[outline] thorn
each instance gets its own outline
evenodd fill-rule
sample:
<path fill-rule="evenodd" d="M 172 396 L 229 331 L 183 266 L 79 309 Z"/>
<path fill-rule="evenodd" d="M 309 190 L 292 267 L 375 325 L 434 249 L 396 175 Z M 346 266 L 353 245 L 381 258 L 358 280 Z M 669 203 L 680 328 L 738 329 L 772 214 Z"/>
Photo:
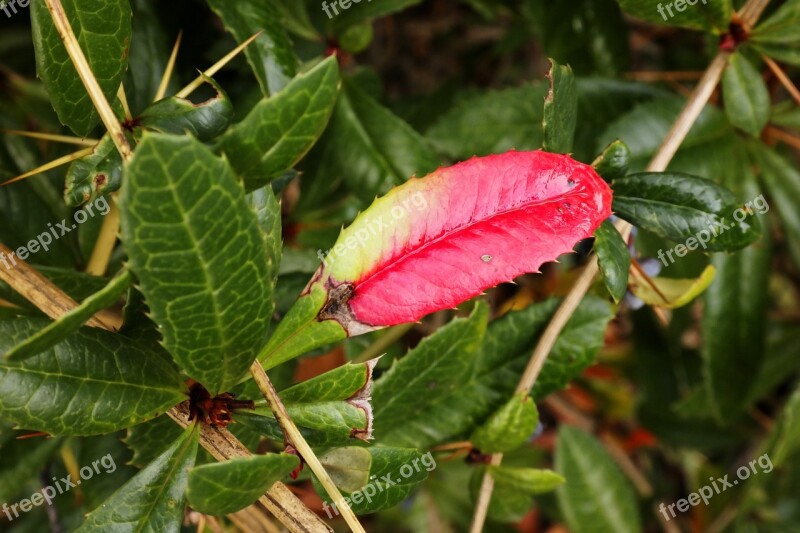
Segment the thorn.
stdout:
<path fill-rule="evenodd" d="M 50 170 L 84 157 L 93 153 L 95 147 L 91 147 L 67 155 L 52 161 L 16 177 L 1 183 L 0 186 L 4 186 Z"/>
<path fill-rule="evenodd" d="M 126 121 L 130 123 L 133 119 L 128 102 L 126 94 L 124 88 L 124 84 L 121 83 L 118 89 L 117 95 L 123 108 Z"/>
<path fill-rule="evenodd" d="M 182 31 L 179 31 L 178 36 L 174 45 L 172 51 L 161 80 L 157 91 L 153 101 L 158 101 L 164 98 L 171 78 L 173 73 L 178 53 L 182 40 Z"/>
<path fill-rule="evenodd" d="M 82 139 L 77 137 L 46 133 L 34 132 L 18 130 L 12 130 L 0 128 L 0 131 L 6 134 L 15 135 L 31 138 L 76 145 L 79 146 L 94 146 L 100 141 L 95 139 Z"/>
<path fill-rule="evenodd" d="M 204 77 L 212 77 L 241 52 L 258 37 L 263 33 L 263 29 L 238 46 L 199 76 L 175 95 L 180 98 L 186 98 L 201 85 L 205 82 Z"/>

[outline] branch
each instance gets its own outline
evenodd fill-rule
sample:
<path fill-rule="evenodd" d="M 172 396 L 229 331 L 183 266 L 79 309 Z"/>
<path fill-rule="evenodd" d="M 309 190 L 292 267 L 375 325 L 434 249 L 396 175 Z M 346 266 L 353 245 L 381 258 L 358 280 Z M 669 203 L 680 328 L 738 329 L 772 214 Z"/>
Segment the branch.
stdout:
<path fill-rule="evenodd" d="M 344 500 L 342 495 L 329 475 L 290 417 L 275 389 L 259 361 L 255 360 L 251 368 L 251 373 L 260 390 L 266 399 L 287 440 L 299 453 L 328 493 L 333 502 L 340 511 L 342 516 L 353 531 L 357 533 L 366 533 L 350 507 Z"/>
<path fill-rule="evenodd" d="M 56 319 L 78 306 L 77 303 L 49 280 L 21 259 L 15 258 L 15 265 L 5 269 L 0 261 L 0 280 L 5 282 L 50 317 Z M 332 530 L 316 515 L 310 510 L 282 483 L 278 482 L 259 500 L 266 508 L 292 532 L 303 533 L 326 533 Z M 204 425 L 201 429 L 200 444 L 219 461 L 251 455 L 250 451 L 229 431 Z M 184 403 L 169 410 L 167 415 L 184 428 L 189 424 L 188 408 Z M 0 242 L 0 259 L 4 258 L 10 263 L 11 251 Z M 89 325 L 105 329 L 109 329 L 101 322 L 93 318 Z M 248 512 L 260 512 L 256 506 L 250 506 Z"/>
<path fill-rule="evenodd" d="M 697 119 L 719 83 L 731 52 L 719 50 L 689 98 L 685 106 L 647 167 L 647 171 L 660 172 L 665 170 Z M 517 388 L 517 393 L 530 391 L 547 357 L 561 332 L 591 286 L 598 269 L 597 257 L 593 255 L 576 282 L 557 310 L 541 337 L 524 372 Z M 471 526 L 470 533 L 480 533 L 484 525 L 494 486 L 493 480 L 487 470 L 484 475 Z M 751 27 L 756 22 L 769 0 L 749 0 L 740 13 L 741 19 Z M 616 225 L 626 242 L 633 227 L 621 219 Z M 492 454 L 490 465 L 499 465 L 502 461 L 502 454 Z"/>
<path fill-rule="evenodd" d="M 125 162 L 133 155 L 131 148 L 119 122 L 94 75 L 71 27 L 60 0 L 44 0 L 50 13 L 55 26 L 63 41 L 72 62 L 104 124 L 110 134 L 113 141 Z"/>

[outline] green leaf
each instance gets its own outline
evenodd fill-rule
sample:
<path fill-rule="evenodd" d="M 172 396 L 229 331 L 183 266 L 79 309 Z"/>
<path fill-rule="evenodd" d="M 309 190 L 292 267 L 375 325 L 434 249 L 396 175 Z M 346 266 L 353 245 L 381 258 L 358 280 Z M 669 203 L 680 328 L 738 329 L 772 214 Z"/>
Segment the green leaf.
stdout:
<path fill-rule="evenodd" d="M 140 469 L 144 468 L 165 450 L 165 442 L 172 442 L 179 438 L 183 430 L 166 414 L 146 422 L 127 428 L 127 433 L 123 441 L 128 448 L 133 452 L 133 457 L 129 460 L 130 464 Z"/>
<path fill-rule="evenodd" d="M 300 296 L 292 306 L 290 310 L 282 319 L 266 345 L 258 355 L 258 359 L 265 369 L 269 369 L 300 355 L 327 344 L 343 340 L 348 336 L 345 330 L 336 320 L 319 321 L 315 319 L 327 300 L 327 291 L 318 285 L 309 292 Z"/>
<path fill-rule="evenodd" d="M 204 142 L 212 140 L 226 130 L 232 121 L 234 113 L 232 104 L 229 98 L 222 88 L 212 78 L 204 77 L 205 81 L 214 87 L 216 95 L 201 103 L 196 104 L 187 99 L 174 96 L 160 100 L 147 107 L 140 117 L 140 125 L 145 128 L 164 133 L 170 133 L 178 135 L 188 132 Z"/>
<path fill-rule="evenodd" d="M 322 40 L 322 37 L 310 21 L 307 5 L 303 2 L 298 2 L 294 0 L 273 0 L 271 2 L 279 13 L 283 26 L 291 32 L 307 40 L 316 41 Z"/>
<path fill-rule="evenodd" d="M 634 225 L 668 239 L 679 242 L 695 239 L 694 250 L 699 246 L 710 251 L 733 251 L 741 249 L 757 240 L 760 234 L 760 225 L 754 212 L 739 222 L 734 218 L 741 204 L 731 191 L 709 180 L 681 173 L 656 173 L 644 172 L 615 180 L 612 186 L 614 193 L 612 208 L 617 215 Z"/>
<path fill-rule="evenodd" d="M 475 155 L 480 156 L 507 151 L 511 149 L 528 150 L 540 148 L 543 140 L 542 124 L 543 110 L 541 103 L 547 94 L 548 88 L 544 82 L 500 91 L 492 91 L 464 99 L 441 117 L 434 124 L 426 133 L 426 137 L 434 148 L 451 159 L 460 160 L 467 159 Z M 486 135 L 485 130 L 487 124 L 492 124 L 492 135 Z"/>
<path fill-rule="evenodd" d="M 536 28 L 536 32 L 540 37 L 542 49 L 551 57 L 564 64 L 569 64 L 578 75 L 599 74 L 609 76 L 615 75 L 629 68 L 630 57 L 629 46 L 629 26 L 616 2 L 612 0 L 574 0 L 570 2 L 547 2 L 543 1 L 527 2 L 531 9 L 529 20 Z"/>
<path fill-rule="evenodd" d="M 771 460 L 774 465 L 779 467 L 785 464 L 800 451 L 800 387 L 794 391 L 785 405 L 782 411 L 778 422 L 770 433 L 767 446 Z"/>
<path fill-rule="evenodd" d="M 117 191 L 121 185 L 122 177 L 122 159 L 110 135 L 106 133 L 94 147 L 92 153 L 71 163 L 67 171 L 64 192 L 64 202 L 70 206 L 78 206 L 96 199 L 105 194 Z"/>
<path fill-rule="evenodd" d="M 50 210 L 41 196 L 36 193 L 28 179 L 24 182 L 16 183 L 11 186 L 0 187 L 0 241 L 11 249 L 16 251 L 21 247 L 29 247 L 28 243 L 39 235 L 50 234 L 50 229 L 60 217 Z M 53 267 L 74 267 L 76 255 L 70 246 L 69 238 L 53 239 L 46 253 L 40 252 L 26 260 L 35 264 L 47 265 Z M 0 256 L 9 266 L 13 263 L 5 256 Z M 1 260 L 0 268 L 8 268 Z M 59 235 L 62 230 L 56 230 Z"/>
<path fill-rule="evenodd" d="M 800 212 L 797 208 L 800 203 L 800 173 L 794 164 L 773 150 L 759 144 L 752 146 L 751 151 L 754 161 L 759 165 L 763 182 L 769 193 L 770 200 L 774 203 L 789 250 L 796 265 L 800 265 Z M 762 205 L 759 213 L 768 211 L 770 207 L 761 196 Z"/>
<path fill-rule="evenodd" d="M 727 32 L 733 9 L 732 0 L 695 0 L 694 5 L 685 0 L 679 0 L 660 3 L 653 0 L 617 0 L 624 11 L 638 18 L 651 23 L 682 27 L 700 30 L 712 31 L 718 34 Z"/>
<path fill-rule="evenodd" d="M 689 279 L 677 278 L 655 277 L 647 279 L 635 269 L 630 278 L 630 288 L 632 293 L 646 304 L 671 309 L 679 308 L 688 304 L 705 291 L 715 279 L 717 269 L 712 265 L 708 265 L 698 277 Z"/>
<path fill-rule="evenodd" d="M 615 302 L 619 302 L 626 292 L 628 284 L 628 278 L 631 262 L 630 254 L 626 244 L 612 222 L 606 219 L 594 233 L 595 238 L 594 249 L 597 255 L 600 268 L 603 275 L 604 282 Z"/>
<path fill-rule="evenodd" d="M 575 133 L 578 105 L 576 84 L 572 69 L 567 65 L 561 65 L 550 58 L 551 67 L 548 74 L 549 88 L 544 104 L 542 128 L 543 128 L 543 150 L 558 153 L 571 153 Z"/>
<path fill-rule="evenodd" d="M 328 446 L 352 443 L 354 439 L 369 440 L 372 434 L 372 409 L 370 401 L 370 392 L 372 385 L 372 371 L 377 360 L 359 364 L 347 364 L 279 392 L 290 416 L 311 446 Z M 255 411 L 241 410 L 236 413 L 236 420 L 273 440 L 281 442 L 285 436 L 268 406 L 258 406 Z"/>
<path fill-rule="evenodd" d="M 721 183 L 726 176 L 736 175 L 743 164 L 736 133 L 722 110 L 713 106 L 706 106 L 697 119 L 666 170 L 688 173 L 710 179 Z M 624 141 L 631 150 L 632 156 L 630 163 L 631 170 L 637 172 L 645 170 L 685 105 L 685 99 L 667 95 L 639 104 L 627 113 L 609 118 L 614 121 L 596 139 L 595 152 L 601 150 L 616 139 Z M 605 102 L 601 99 L 596 105 L 604 106 Z"/>
<path fill-rule="evenodd" d="M 131 43 L 128 60 L 128 69 L 124 77 L 124 84 L 129 105 L 134 116 L 138 116 L 146 107 L 152 103 L 156 95 L 165 71 L 171 48 L 174 35 L 168 39 L 165 33 L 160 16 L 161 9 L 148 0 L 130 0 L 133 10 Z M 176 82 L 173 76 L 167 94 L 177 91 Z"/>
<path fill-rule="evenodd" d="M 523 393 L 514 396 L 488 419 L 484 424 L 475 430 L 470 438 L 471 443 L 483 453 L 508 453 L 522 446 L 535 431 L 539 421 L 539 414 L 535 404 L 527 394 Z"/>
<path fill-rule="evenodd" d="M 440 162 L 423 138 L 405 122 L 362 90 L 354 80 L 345 79 L 342 92 L 336 105 L 329 127 L 320 143 L 320 151 L 315 151 L 317 161 L 312 171 L 316 180 L 328 180 L 340 178 L 351 192 L 364 202 L 369 203 L 395 186 L 403 183 L 413 175 L 422 176 L 435 169 Z"/>
<path fill-rule="evenodd" d="M 631 156 L 631 152 L 627 145 L 618 139 L 608 145 L 598 157 L 593 161 L 592 165 L 596 172 L 605 180 L 609 183 L 616 179 L 622 178 L 626 176 L 629 168 Z"/>
<path fill-rule="evenodd" d="M 223 462 L 197 466 L 190 471 L 186 496 L 191 507 L 201 513 L 220 516 L 237 512 L 258 500 L 275 482 L 289 475 L 300 463 L 298 456 L 284 453 L 278 454 L 256 455 L 245 458 L 236 458 Z"/>
<path fill-rule="evenodd" d="M 344 5 L 340 3 L 336 4 L 336 7 L 329 5 L 329 10 L 324 9 L 326 17 L 337 32 L 358 23 L 371 19 L 384 16 L 407 8 L 420 3 L 421 0 L 393 0 L 373 1 L 352 2 L 348 2 Z M 329 4 L 334 4 L 334 2 L 329 2 Z M 345 9 L 345 5 L 350 6 Z"/>
<path fill-rule="evenodd" d="M 274 95 L 283 89 L 296 74 L 297 62 L 291 42 L 280 22 L 278 10 L 269 2 L 262 0 L 240 0 L 233 2 L 222 0 L 207 0 L 208 4 L 222 20 L 227 30 L 231 32 L 240 43 L 259 32 L 263 33 L 245 49 L 245 54 L 265 95 Z"/>
<path fill-rule="evenodd" d="M 800 23 L 800 3 L 796 0 L 789 0 L 784 3 L 769 17 L 756 26 L 749 35 L 748 41 L 759 51 L 782 62 L 788 63 L 795 66 L 800 65 L 800 35 L 798 35 L 797 28 Z"/>
<path fill-rule="evenodd" d="M 122 533 L 127 532 L 180 533 L 183 519 L 185 494 L 189 472 L 195 462 L 198 444 L 199 426 L 192 425 L 165 451 L 124 485 L 110 498 L 88 516 L 83 524 L 77 531 L 85 533 L 104 530 L 109 530 Z"/>
<path fill-rule="evenodd" d="M 200 142 L 190 137 L 146 133 L 126 171 L 126 179 L 119 198 L 123 241 L 129 256 L 130 266 L 140 283 L 154 320 L 159 326 L 164 337 L 164 345 L 190 377 L 203 384 L 213 396 L 233 386 L 247 370 L 265 341 L 271 310 L 271 273 L 268 269 L 265 245 L 255 215 L 248 205 L 242 188 L 226 161 L 216 157 Z"/>
<path fill-rule="evenodd" d="M 102 290 L 88 298 L 77 307 L 68 312 L 26 340 L 17 344 L 5 353 L 5 360 L 10 361 L 20 361 L 31 357 L 51 348 L 76 331 L 96 313 L 112 305 L 128 288 L 132 282 L 132 277 L 128 271 L 123 271 Z"/>
<path fill-rule="evenodd" d="M 471 363 L 470 355 L 475 353 L 485 335 L 488 310 L 485 304 L 480 303 L 473 311 L 469 318 L 457 318 L 427 337 L 392 366 L 375 384 L 373 395 L 375 410 L 375 432 L 381 442 L 390 442 L 391 438 L 383 441 L 383 436 L 388 436 L 414 420 L 409 420 L 408 412 L 419 413 L 456 392 L 469 374 Z"/>
<path fill-rule="evenodd" d="M 132 31 L 132 13 L 128 0 L 62 0 L 61 5 L 93 73 L 107 99 L 113 101 L 127 66 L 127 57 Z M 70 128 L 81 137 L 87 136 L 99 122 L 99 117 L 89 96 L 70 59 L 66 49 L 43 0 L 33 0 L 31 4 L 31 20 L 38 75 L 42 79 L 61 122 Z"/>
<path fill-rule="evenodd" d="M 431 453 L 421 454 L 418 450 L 386 447 L 366 448 L 372 456 L 372 464 L 369 473 L 369 483 L 358 491 L 351 492 L 343 491 L 344 498 L 356 514 L 368 514 L 392 507 L 403 501 L 420 485 L 425 481 L 429 472 L 436 468 L 436 463 Z M 339 514 L 337 506 L 327 500 L 327 494 L 314 476 L 312 480 L 316 491 L 323 499 L 323 508 L 330 518 Z"/>
<path fill-rule="evenodd" d="M 764 352 L 766 320 L 769 307 L 769 286 L 772 258 L 772 249 L 768 226 L 759 242 L 733 255 L 717 255 L 712 258 L 712 264 L 717 268 L 717 277 L 706 291 L 704 311 L 702 320 L 703 342 L 702 352 L 704 381 L 712 408 L 717 418 L 723 421 L 729 421 L 737 417 L 746 405 L 750 389 L 761 366 L 762 358 L 753 356 Z M 758 188 L 753 183 L 751 192 Z"/>
<path fill-rule="evenodd" d="M 281 205 L 269 185 L 248 193 L 246 199 L 251 208 L 255 213 L 258 224 L 264 237 L 268 269 L 271 274 L 273 293 L 282 261 L 282 234 Z"/>
<path fill-rule="evenodd" d="M 642 531 L 641 520 L 634 491 L 611 457 L 597 440 L 583 431 L 567 426 L 563 426 L 559 429 L 555 457 L 555 469 L 566 478 L 566 483 L 556 490 L 559 507 L 571 531 L 613 531 L 617 533 L 636 532 Z"/>
<path fill-rule="evenodd" d="M 530 511 L 532 498 L 536 495 L 549 492 L 564 483 L 564 478 L 560 475 L 549 470 L 520 467 L 500 466 L 491 466 L 475 469 L 469 485 L 474 498 L 476 498 L 482 482 L 483 474 L 488 470 L 494 481 L 494 491 L 488 511 L 488 517 L 492 520 L 500 522 L 519 522 Z"/>
<path fill-rule="evenodd" d="M 523 493 L 533 495 L 540 494 L 552 491 L 557 487 L 563 484 L 565 480 L 561 475 L 550 470 L 543 470 L 530 468 L 526 468 L 495 466 L 488 466 L 489 474 L 494 478 L 496 483 L 501 485 L 505 485 Z"/>
<path fill-rule="evenodd" d="M 369 481 L 372 462 L 372 455 L 368 449 L 360 447 L 345 447 L 332 449 L 319 457 L 320 462 L 324 467 L 337 487 L 342 491 L 350 493 L 355 492 L 365 487 Z"/>
<path fill-rule="evenodd" d="M 725 108 L 726 115 L 733 125 L 754 137 L 758 138 L 769 120 L 770 114 L 770 96 L 760 72 L 743 56 L 740 51 L 732 55 L 724 72 L 722 83 Z"/>
<path fill-rule="evenodd" d="M 269 183 L 298 162 L 311 148 L 325 129 L 337 97 L 339 82 L 338 68 L 335 56 L 327 59 L 306 73 L 300 74 L 278 93 L 259 102 L 243 120 L 228 130 L 219 142 L 219 149 L 225 153 L 234 168 L 244 181 L 247 188 L 251 190 Z"/>
<path fill-rule="evenodd" d="M 0 364 L 0 410 L 5 418 L 25 428 L 61 435 L 88 435 L 111 432 L 147 420 L 186 399 L 187 390 L 178 373 L 161 355 L 144 348 L 121 336 L 97 329 L 87 328 L 72 335 L 54 347 L 22 362 Z M 0 351 L 4 352 L 45 326 L 49 321 L 37 319 L 0 320 Z"/>
<path fill-rule="evenodd" d="M 468 360 L 469 372 L 452 391 L 433 402 L 427 402 L 427 394 L 408 399 L 407 410 L 418 414 L 397 423 L 381 436 L 380 443 L 425 448 L 462 437 L 466 437 L 494 411 L 500 408 L 514 392 L 515 387 L 543 330 L 550 320 L 558 304 L 558 300 L 551 299 L 508 314 L 490 324 L 482 344 L 472 353 L 464 351 L 458 357 Z M 533 399 L 541 399 L 562 388 L 594 361 L 595 354 L 603 345 L 606 326 L 613 314 L 607 301 L 594 297 L 587 297 L 577 309 L 556 342 L 533 389 Z M 376 413 L 377 430 L 381 429 L 381 417 Z M 381 405 L 374 394 L 376 410 Z"/>
<path fill-rule="evenodd" d="M 3 482 L 0 486 L 0 502 L 11 502 L 22 493 L 25 486 L 30 480 L 36 478 L 39 472 L 44 468 L 51 457 L 63 442 L 60 438 L 47 439 L 21 440 L 16 439 L 13 431 L 5 427 L 0 427 L 0 472 Z"/>

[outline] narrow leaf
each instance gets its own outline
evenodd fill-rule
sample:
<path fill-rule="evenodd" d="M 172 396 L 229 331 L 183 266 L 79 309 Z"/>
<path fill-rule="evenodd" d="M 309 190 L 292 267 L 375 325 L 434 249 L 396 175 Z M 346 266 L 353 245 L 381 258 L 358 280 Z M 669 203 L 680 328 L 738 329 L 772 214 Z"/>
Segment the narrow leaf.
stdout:
<path fill-rule="evenodd" d="M 352 492 L 343 491 L 343 496 L 356 514 L 372 513 L 395 506 L 409 497 L 413 491 L 425 481 L 429 472 L 436 468 L 436 462 L 431 453 L 422 454 L 417 450 L 387 447 L 366 448 L 372 456 L 371 468 L 368 473 L 369 482 L 359 490 Z M 330 518 L 334 517 L 340 512 L 335 505 L 326 500 L 327 496 L 316 478 L 312 478 L 316 492 L 323 498 L 323 509 Z"/>
<path fill-rule="evenodd" d="M 732 192 L 710 180 L 676 172 L 666 173 L 654 173 L 644 172 L 618 179 L 613 183 L 614 197 L 613 208 L 615 213 L 632 224 L 662 237 L 680 242 L 696 239 L 695 248 L 701 247 L 709 251 L 733 251 L 741 249 L 757 240 L 760 234 L 760 225 L 754 212 L 750 212 L 740 221 L 734 219 L 735 213 L 742 205 Z"/>
<path fill-rule="evenodd" d="M 269 2 L 262 0 L 240 0 L 233 2 L 222 0 L 207 0 L 208 4 L 222 20 L 227 28 L 240 43 L 261 30 L 261 35 L 245 50 L 245 54 L 265 95 L 274 95 L 283 89 L 296 74 L 297 62 L 291 41 L 280 23 L 278 10 Z"/>
<path fill-rule="evenodd" d="M 693 4 L 686 2 L 656 2 L 652 0 L 617 0 L 625 12 L 650 23 L 684 27 L 693 29 L 714 31 L 716 33 L 723 33 L 727 31 L 733 10 L 732 0 L 725 0 L 697 1 Z"/>
<path fill-rule="evenodd" d="M 0 502 L 11 502 L 24 491 L 24 487 L 40 473 L 54 454 L 63 443 L 60 438 L 29 440 L 17 440 L 15 432 L 4 427 L 0 431 L 0 475 L 4 481 L 0 486 Z"/>
<path fill-rule="evenodd" d="M 372 374 L 377 359 L 364 363 L 343 365 L 336 369 L 281 391 L 279 395 L 285 405 L 290 416 L 305 438 L 313 446 L 331 446 L 352 443 L 353 439 L 368 440 L 372 438 L 373 416 L 371 400 Z M 284 439 L 283 432 L 268 406 L 258 406 L 255 411 L 241 410 L 236 413 L 236 420 L 267 437 L 280 442 Z"/>
<path fill-rule="evenodd" d="M 17 344 L 4 355 L 7 361 L 19 361 L 35 355 L 52 347 L 77 330 L 98 312 L 108 307 L 118 300 L 121 295 L 126 292 L 132 281 L 130 273 L 126 270 L 114 279 L 102 290 L 89 297 L 77 307 L 64 315 L 21 343 Z"/>
<path fill-rule="evenodd" d="M 112 100 L 116 94 L 127 66 L 127 57 L 132 31 L 132 14 L 129 0 L 61 0 L 61 4 L 92 71 L 107 99 Z M 42 79 L 61 122 L 69 127 L 79 136 L 86 137 L 99 122 L 99 116 L 70 58 L 44 1 L 34 0 L 31 4 L 31 20 L 38 76 Z"/>
<path fill-rule="evenodd" d="M 351 191 L 366 204 L 395 186 L 404 183 L 411 175 L 424 175 L 435 169 L 440 162 L 420 134 L 404 121 L 368 94 L 352 79 L 346 78 L 331 119 L 330 126 L 320 144 L 322 152 L 317 159 L 321 162 L 315 170 L 316 179 L 330 180 L 331 176 L 340 177 Z"/>
<path fill-rule="evenodd" d="M 571 68 L 567 65 L 560 65 L 555 60 L 550 59 L 551 66 L 548 76 L 550 82 L 549 89 L 544 105 L 543 120 L 543 150 L 556 153 L 571 153 L 577 119 L 578 101 L 577 90 L 574 76 Z"/>
<path fill-rule="evenodd" d="M 551 299 L 508 314 L 490 324 L 482 343 L 475 350 L 462 352 L 458 355 L 470 365 L 470 372 L 450 392 L 430 402 L 424 393 L 405 397 L 405 411 L 419 413 L 388 427 L 382 426 L 380 414 L 375 420 L 381 443 L 390 445 L 426 448 L 460 438 L 467 438 L 472 430 L 483 422 L 511 396 L 518 381 L 542 332 L 550 320 L 558 304 L 558 300 Z M 605 300 L 588 296 L 574 313 L 556 342 L 531 395 L 538 400 L 561 388 L 584 371 L 594 360 L 596 353 L 603 344 L 604 332 L 613 312 Z M 376 400 L 376 408 L 382 405 Z"/>
<path fill-rule="evenodd" d="M 119 335 L 100 330 L 87 328 L 70 336 L 52 348 L 23 362 L 0 364 L 0 410 L 5 418 L 25 428 L 47 432 L 56 435 L 88 435 L 112 432 L 152 418 L 186 399 L 186 388 L 178 373 L 162 356 Z M 39 319 L 0 320 L 0 351 L 5 352 L 49 323 Z"/>
<path fill-rule="evenodd" d="M 592 165 L 596 172 L 605 180 L 610 183 L 619 178 L 623 178 L 627 173 L 629 168 L 631 157 L 631 152 L 627 145 L 618 139 L 609 144 L 597 158 L 593 161 Z"/>
<path fill-rule="evenodd" d="M 735 254 L 713 256 L 712 263 L 717 270 L 717 277 L 706 292 L 704 312 L 701 324 L 703 335 L 703 376 L 712 409 L 718 419 L 728 421 L 734 419 L 744 407 L 750 389 L 761 366 L 762 358 L 753 355 L 763 353 L 765 348 L 766 320 L 769 307 L 769 285 L 771 269 L 772 250 L 769 232 L 765 231 L 761 241 Z"/>
<path fill-rule="evenodd" d="M 471 443 L 483 453 L 508 453 L 522 446 L 535 431 L 539 421 L 539 415 L 535 404 L 527 394 L 518 394 L 513 397 L 502 407 L 497 411 L 480 427 L 475 430 L 470 438 Z"/>
<path fill-rule="evenodd" d="M 722 81 L 725 110 L 729 120 L 733 125 L 754 137 L 759 137 L 770 116 L 770 96 L 761 74 L 741 53 L 737 52 L 730 57 L 728 65 L 725 70 Z"/>
<path fill-rule="evenodd" d="M 406 420 L 410 411 L 418 412 L 455 392 L 470 372 L 470 354 L 476 351 L 485 334 L 488 311 L 485 305 L 478 305 L 469 318 L 459 318 L 450 322 L 425 339 L 390 368 L 375 384 L 374 397 L 376 424 L 376 434 L 380 437 L 391 432 Z"/>
<path fill-rule="evenodd" d="M 780 61 L 794 65 L 800 65 L 800 36 L 797 31 L 797 27 L 800 22 L 800 3 L 796 0 L 789 0 L 784 3 L 770 16 L 758 24 L 752 31 L 748 40 L 761 52 Z"/>
<path fill-rule="evenodd" d="M 252 504 L 268 491 L 275 482 L 289 475 L 299 464 L 299 456 L 283 453 L 278 454 L 256 455 L 250 457 L 233 459 L 220 463 L 214 463 L 195 467 L 190 471 L 186 496 L 191 507 L 201 513 L 218 516 L 234 513 Z"/>
<path fill-rule="evenodd" d="M 619 533 L 633 533 L 642 531 L 641 520 L 637 506 L 637 499 L 632 487 L 609 455 L 598 441 L 583 431 L 567 426 L 563 426 L 559 429 L 555 457 L 555 469 L 566 478 L 566 483 L 556 490 L 559 507 L 570 529 L 574 531 L 613 531 Z"/>
<path fill-rule="evenodd" d="M 118 490 L 98 508 L 88 515 L 78 532 L 87 533 L 104 530 L 124 532 L 180 533 L 184 514 L 185 491 L 190 470 L 194 465 L 197 452 L 199 425 L 192 425 L 165 451 Z"/>
<path fill-rule="evenodd" d="M 441 116 L 426 132 L 426 139 L 440 153 L 454 160 L 466 159 L 475 155 L 482 156 L 514 149 L 531 150 L 541 147 L 543 139 L 542 127 L 543 113 L 542 101 L 547 96 L 548 87 L 545 83 L 537 83 L 498 91 L 492 91 L 466 97 Z M 483 128 L 491 122 L 493 135 L 486 135 Z"/>
<path fill-rule="evenodd" d="M 769 193 L 770 199 L 775 205 L 788 246 L 791 255 L 796 265 L 800 265 L 800 212 L 797 208 L 800 203 L 800 172 L 794 164 L 780 154 L 759 144 L 752 147 L 753 160 L 760 168 L 763 181 Z M 754 203 L 760 214 L 766 213 L 770 208 L 764 197 L 760 196 Z"/>
<path fill-rule="evenodd" d="M 606 219 L 594 233 L 595 238 L 594 249 L 597 255 L 604 282 L 615 302 L 619 302 L 627 290 L 629 273 L 631 262 L 629 250 L 621 235 L 610 221 Z"/>
<path fill-rule="evenodd" d="M 271 274 L 268 269 L 265 243 L 254 214 L 247 204 L 243 189 L 226 161 L 216 157 L 200 142 L 188 136 L 177 137 L 161 134 L 146 134 L 125 172 L 126 176 L 120 199 L 122 234 L 132 270 L 141 284 L 141 290 L 164 337 L 164 345 L 190 377 L 201 383 L 214 395 L 234 385 L 248 369 L 265 339 L 271 311 Z"/>
<path fill-rule="evenodd" d="M 70 206 L 78 206 L 96 199 L 101 195 L 117 191 L 121 185 L 122 177 L 122 159 L 111 137 L 107 132 L 93 149 L 92 153 L 71 163 L 66 176 L 64 195 L 65 203 Z"/>
<path fill-rule="evenodd" d="M 226 154 L 232 165 L 245 182 L 246 187 L 251 190 L 269 183 L 295 164 L 310 150 L 325 128 L 337 98 L 339 82 L 338 66 L 334 56 L 324 61 L 308 72 L 299 75 L 277 94 L 258 103 L 242 121 L 231 128 L 220 140 L 219 149 Z"/>
<path fill-rule="evenodd" d="M 708 265 L 697 278 L 691 279 L 656 277 L 646 278 L 634 269 L 630 281 L 631 292 L 646 304 L 669 309 L 675 309 L 688 304 L 705 291 L 713 283 L 717 271 L 713 265 Z"/>
<path fill-rule="evenodd" d="M 332 449 L 319 457 L 321 463 L 339 489 L 346 492 L 354 492 L 363 488 L 369 481 L 372 462 L 372 455 L 368 449 L 360 447 L 345 447 Z"/>
<path fill-rule="evenodd" d="M 206 77 L 205 80 L 216 90 L 216 95 L 203 102 L 196 104 L 187 99 L 176 96 L 163 99 L 150 105 L 140 116 L 140 126 L 155 131 L 179 135 L 188 132 L 204 142 L 212 140 L 227 129 L 233 118 L 233 106 L 228 96 L 214 80 Z"/>

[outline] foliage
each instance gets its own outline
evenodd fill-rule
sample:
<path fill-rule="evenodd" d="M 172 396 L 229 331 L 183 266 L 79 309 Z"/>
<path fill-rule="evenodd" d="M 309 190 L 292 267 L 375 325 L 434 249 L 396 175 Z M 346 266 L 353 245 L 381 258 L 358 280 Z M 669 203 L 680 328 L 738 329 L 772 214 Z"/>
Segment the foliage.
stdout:
<path fill-rule="evenodd" d="M 463 531 L 485 515 L 484 530 L 650 531 L 666 522 L 703 530 L 788 531 L 800 521 L 800 407 L 798 326 L 800 250 L 799 96 L 791 81 L 800 62 L 800 0 L 771 1 L 757 24 L 747 23 L 755 0 L 661 3 L 639 0 L 459 0 L 431 1 L 191 0 L 32 0 L 28 12 L 10 1 L 0 22 L 0 420 L 0 527 L 14 531 L 114 531 L 249 530 L 261 504 L 289 529 L 316 531 L 351 507 L 368 531 Z M 740 483 L 699 502 L 708 482 L 727 475 Z M 246 45 L 209 71 L 196 74 L 245 41 Z M 708 77 L 684 76 L 711 66 Z"/>

